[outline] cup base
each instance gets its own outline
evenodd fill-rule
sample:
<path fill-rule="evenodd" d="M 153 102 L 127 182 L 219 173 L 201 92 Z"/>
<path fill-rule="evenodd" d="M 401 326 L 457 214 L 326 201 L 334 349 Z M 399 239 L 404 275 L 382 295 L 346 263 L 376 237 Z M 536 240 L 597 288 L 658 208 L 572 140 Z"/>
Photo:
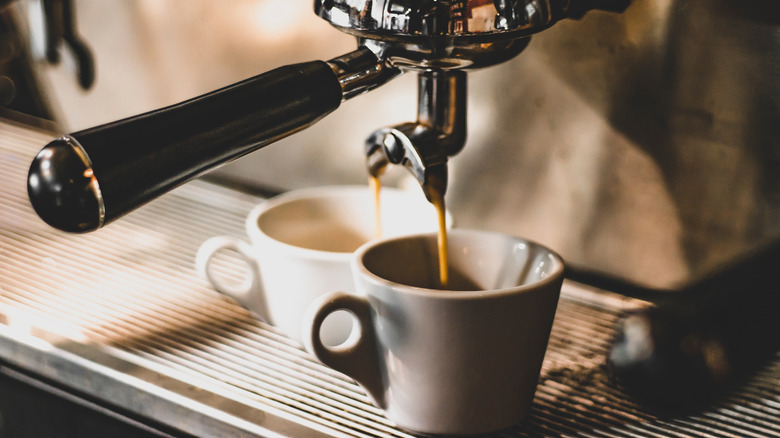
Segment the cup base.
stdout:
<path fill-rule="evenodd" d="M 486 430 L 474 431 L 454 431 L 450 430 L 434 431 L 436 432 L 418 430 L 394 423 L 398 428 L 417 437 L 436 438 L 450 437 L 467 438 L 478 438 L 491 436 L 508 430 L 512 428 L 522 420 L 517 420 L 519 421 L 509 425 L 496 428 L 491 428 Z"/>

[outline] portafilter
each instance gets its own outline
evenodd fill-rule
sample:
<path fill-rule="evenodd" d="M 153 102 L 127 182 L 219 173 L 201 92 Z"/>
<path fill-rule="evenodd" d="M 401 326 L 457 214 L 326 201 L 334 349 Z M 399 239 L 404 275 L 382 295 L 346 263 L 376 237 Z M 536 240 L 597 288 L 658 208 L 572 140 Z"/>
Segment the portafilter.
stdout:
<path fill-rule="evenodd" d="M 434 181 L 441 193 L 446 187 L 446 158 L 460 151 L 465 141 L 465 70 L 486 67 L 511 59 L 526 47 L 531 36 L 566 18 L 578 18 L 591 9 L 622 11 L 631 0 L 318 0 L 314 2 L 314 12 L 338 29 L 356 37 L 358 50 L 333 59 L 285 66 L 171 106 L 63 136 L 45 146 L 31 164 L 28 179 L 28 195 L 37 214 L 51 226 L 74 233 L 95 230 L 156 197 L 211 170 L 309 126 L 336 109 L 345 100 L 382 85 L 403 72 L 414 71 L 421 75 L 417 122 L 378 130 L 366 143 L 369 171 L 377 172 L 387 164 L 403 164 L 413 172 L 424 189 Z"/>

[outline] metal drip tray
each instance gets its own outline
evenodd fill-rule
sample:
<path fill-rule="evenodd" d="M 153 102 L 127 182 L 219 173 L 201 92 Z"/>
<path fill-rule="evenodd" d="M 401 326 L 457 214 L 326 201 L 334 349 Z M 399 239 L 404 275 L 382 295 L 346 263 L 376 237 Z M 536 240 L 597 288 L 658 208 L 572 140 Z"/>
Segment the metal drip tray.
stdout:
<path fill-rule="evenodd" d="M 194 256 L 200 243 L 216 234 L 243 235 L 243 218 L 260 199 L 201 181 L 190 183 L 99 231 L 86 235 L 68 235 L 49 228 L 33 214 L 25 196 L 26 173 L 29 160 L 51 136 L 13 125 L 0 124 L 0 361 L 35 373 L 68 388 L 195 436 L 318 436 L 399 437 L 410 436 L 390 423 L 351 380 L 315 362 L 301 347 L 209 287 L 194 271 Z M 622 314 L 648 304 L 568 282 L 564 286 L 532 411 L 527 419 L 499 436 L 683 437 L 780 436 L 780 358 L 708 412 L 696 416 L 662 420 L 641 410 L 609 380 L 606 370 L 606 357 L 615 323 Z M 228 260 L 222 265 L 226 275 L 238 275 L 241 266 Z"/>

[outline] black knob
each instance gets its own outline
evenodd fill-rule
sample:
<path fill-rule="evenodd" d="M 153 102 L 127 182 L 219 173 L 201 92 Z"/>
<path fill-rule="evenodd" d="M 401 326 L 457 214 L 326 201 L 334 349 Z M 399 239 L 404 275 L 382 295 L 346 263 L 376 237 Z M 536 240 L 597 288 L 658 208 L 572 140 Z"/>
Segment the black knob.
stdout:
<path fill-rule="evenodd" d="M 69 137 L 64 137 L 53 141 L 41 150 L 32 163 L 28 179 L 28 195 L 36 212 L 45 222 L 54 227 L 68 232 L 81 232 L 93 230 L 102 226 L 105 214 L 103 201 L 97 181 L 88 158 L 75 140 Z"/>

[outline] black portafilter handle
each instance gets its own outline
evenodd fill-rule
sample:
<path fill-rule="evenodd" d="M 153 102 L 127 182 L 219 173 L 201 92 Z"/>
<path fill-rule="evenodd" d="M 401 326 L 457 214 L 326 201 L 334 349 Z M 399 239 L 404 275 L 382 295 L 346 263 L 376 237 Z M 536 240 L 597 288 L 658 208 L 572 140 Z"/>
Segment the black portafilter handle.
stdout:
<path fill-rule="evenodd" d="M 51 226 L 68 232 L 84 232 L 94 230 L 168 191 L 216 167 L 260 148 L 312 124 L 339 107 L 343 94 L 339 79 L 332 66 L 321 60 L 278 68 L 235 84 L 172 106 L 74 133 L 53 141 L 42 149 L 31 164 L 28 179 L 29 198 L 37 214 Z"/>
<path fill-rule="evenodd" d="M 691 414 L 708 407 L 766 365 L 780 350 L 780 242 L 775 242 L 754 251 L 677 293 L 670 292 L 667 299 L 655 306 L 630 315 L 620 321 L 609 359 L 610 368 L 617 382 L 637 401 L 654 413 L 666 416 Z"/>

